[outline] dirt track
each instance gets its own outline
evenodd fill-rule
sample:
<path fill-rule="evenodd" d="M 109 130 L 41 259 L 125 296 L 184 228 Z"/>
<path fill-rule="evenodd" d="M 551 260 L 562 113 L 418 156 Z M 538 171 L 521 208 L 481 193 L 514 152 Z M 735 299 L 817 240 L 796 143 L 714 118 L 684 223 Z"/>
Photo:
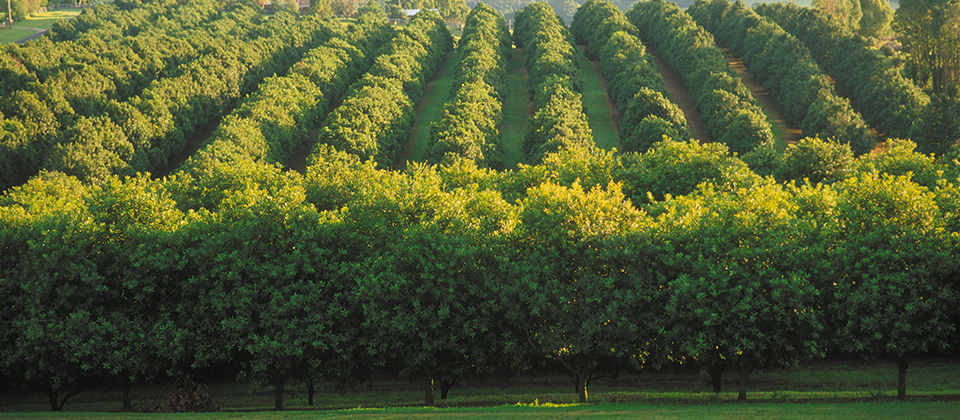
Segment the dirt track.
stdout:
<path fill-rule="evenodd" d="M 689 128 L 695 139 L 702 143 L 707 143 L 711 141 L 704 128 L 702 120 L 697 112 L 691 97 L 690 93 L 683 83 L 681 79 L 664 60 L 657 49 L 649 44 L 644 44 L 646 48 L 647 53 L 651 55 L 665 83 L 665 87 L 669 95 L 669 99 L 680 107 L 684 114 Z"/>
<path fill-rule="evenodd" d="M 736 71 L 744 84 L 750 88 L 752 95 L 756 98 L 772 120 L 779 128 L 783 134 L 782 137 L 777 139 L 777 143 L 778 149 L 783 149 L 788 144 L 796 144 L 802 137 L 800 128 L 786 119 L 779 104 L 776 101 L 754 77 L 748 72 L 740 59 L 732 55 L 730 51 L 725 48 L 721 48 L 727 58 L 730 67 Z"/>

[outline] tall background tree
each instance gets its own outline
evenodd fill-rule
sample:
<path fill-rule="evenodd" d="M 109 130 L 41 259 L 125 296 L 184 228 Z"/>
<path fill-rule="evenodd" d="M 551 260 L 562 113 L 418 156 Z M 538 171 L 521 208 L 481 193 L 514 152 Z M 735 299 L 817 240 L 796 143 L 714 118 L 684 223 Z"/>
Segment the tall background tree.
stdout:
<path fill-rule="evenodd" d="M 357 11 L 359 7 L 359 2 L 356 0 L 331 0 L 330 3 L 330 7 L 334 15 L 342 17 L 353 17 Z"/>
<path fill-rule="evenodd" d="M 821 10 L 832 19 L 851 32 L 858 32 L 860 28 L 860 22 L 863 15 L 860 2 L 859 0 L 814 0 L 812 4 L 816 8 Z"/>
<path fill-rule="evenodd" d="M 862 15 L 860 22 L 859 34 L 869 37 L 878 37 L 888 35 L 891 31 L 891 24 L 893 20 L 894 11 L 890 6 L 888 0 L 860 0 L 860 4 Z"/>
<path fill-rule="evenodd" d="M 960 0 L 903 0 L 896 11 L 893 26 L 899 35 L 899 40 L 911 54 L 911 59 L 916 67 L 916 81 L 920 86 L 931 89 L 935 93 L 947 92 L 947 86 L 960 82 Z"/>

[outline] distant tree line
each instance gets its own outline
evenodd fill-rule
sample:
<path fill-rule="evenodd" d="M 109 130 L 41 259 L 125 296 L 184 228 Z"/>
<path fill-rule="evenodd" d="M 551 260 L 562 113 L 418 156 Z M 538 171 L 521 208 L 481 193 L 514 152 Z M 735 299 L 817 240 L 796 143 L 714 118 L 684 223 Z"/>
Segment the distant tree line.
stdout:
<path fill-rule="evenodd" d="M 245 160 L 288 166 L 292 164 L 295 151 L 306 145 L 312 132 L 320 126 L 332 103 L 338 103 L 346 93 L 349 86 L 366 73 L 388 39 L 395 32 L 384 20 L 362 14 L 358 24 L 348 28 L 342 36 L 333 38 L 304 54 L 303 59 L 293 65 L 286 76 L 268 78 L 220 123 L 216 131 L 201 149 L 179 168 L 200 177 L 206 169 L 236 161 Z"/>
<path fill-rule="evenodd" d="M 345 29 L 339 22 L 312 16 L 299 17 L 289 13 L 276 14 L 268 19 L 249 6 L 238 3 L 234 9 L 202 29 L 193 30 L 178 35 L 191 35 L 187 44 L 163 34 L 156 44 L 143 40 L 127 44 L 119 40 L 119 52 L 135 57 L 132 68 L 104 70 L 99 64 L 88 73 L 67 68 L 45 81 L 37 72 L 39 84 L 29 84 L 22 90 L 14 91 L 0 109 L 0 116 L 5 117 L 0 135 L 0 173 L 3 187 L 17 184 L 41 169 L 61 171 L 91 182 L 102 180 L 111 174 L 127 174 L 165 169 L 172 155 L 179 152 L 188 140 L 207 124 L 230 110 L 241 96 L 253 91 L 265 77 L 286 71 L 306 51 Z M 142 72 L 149 74 L 135 86 L 116 95 L 106 74 L 122 79 Z M 79 55 L 101 64 L 97 55 L 86 52 Z M 73 45 L 74 40 L 52 44 L 54 50 L 63 45 Z M 109 57 L 113 47 L 103 45 L 103 54 Z M 85 81 L 104 88 L 87 89 Z M 83 38 L 88 42 L 100 43 L 94 38 Z M 149 45 L 161 48 L 153 51 Z"/>
<path fill-rule="evenodd" d="M 863 116 L 867 123 L 889 138 L 911 139 L 918 144 L 918 149 L 925 153 L 945 153 L 960 136 L 960 99 L 943 94 L 928 95 L 897 68 L 888 64 L 881 55 L 870 49 L 866 39 L 849 34 L 845 29 L 819 10 L 803 8 L 792 4 L 760 4 L 755 9 L 758 14 L 769 18 L 807 45 L 816 61 L 836 82 L 837 91 L 850 98 L 853 105 Z"/>

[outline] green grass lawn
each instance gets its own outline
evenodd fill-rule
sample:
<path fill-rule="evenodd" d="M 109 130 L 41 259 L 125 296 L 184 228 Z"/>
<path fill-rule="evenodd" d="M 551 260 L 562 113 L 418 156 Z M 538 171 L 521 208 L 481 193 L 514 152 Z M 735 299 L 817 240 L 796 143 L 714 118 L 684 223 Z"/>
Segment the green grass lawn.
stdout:
<path fill-rule="evenodd" d="M 511 52 L 511 56 L 505 82 L 507 94 L 502 106 L 503 116 L 500 132 L 503 144 L 504 158 L 504 169 L 510 169 L 525 161 L 522 151 L 522 147 L 528 124 L 532 114 L 532 106 L 528 91 L 528 75 L 525 68 L 525 55 L 523 50 L 514 48 Z"/>
<path fill-rule="evenodd" d="M 58 9 L 36 14 L 32 16 L 28 16 L 22 21 L 15 24 L 15 26 L 31 27 L 41 29 L 50 29 L 54 23 L 62 19 L 67 19 L 72 18 L 78 15 L 83 11 L 79 8 L 61 8 Z"/>
<path fill-rule="evenodd" d="M 431 134 L 432 125 L 439 121 L 444 103 L 449 99 L 450 90 L 453 84 L 457 57 L 455 51 L 447 54 L 446 61 L 437 72 L 434 79 L 425 86 L 424 95 L 417 107 L 417 122 L 411 134 L 411 142 L 408 156 L 406 160 L 420 162 L 426 160 Z"/>
<path fill-rule="evenodd" d="M 0 44 L 8 44 L 13 43 L 36 33 L 35 29 L 49 30 L 54 23 L 62 19 L 67 19 L 72 18 L 81 13 L 82 9 L 78 8 L 62 8 L 55 10 L 36 14 L 32 16 L 27 16 L 25 19 L 15 23 L 12 28 L 0 30 Z"/>
<path fill-rule="evenodd" d="M 672 415 L 664 418 L 700 418 L 706 413 L 727 413 L 715 418 L 807 418 L 791 416 L 800 410 L 812 410 L 805 416 L 814 418 L 819 411 L 823 418 L 875 418 L 875 414 L 937 418 L 935 407 L 947 407 L 955 417 L 960 411 L 960 364 L 955 361 L 922 360 L 912 363 L 907 375 L 907 402 L 895 401 L 897 373 L 895 364 L 888 360 L 814 361 L 791 368 L 758 371 L 751 375 L 747 403 L 737 403 L 736 373 L 732 368 L 724 373 L 722 394 L 713 393 L 707 375 L 695 371 L 646 371 L 592 383 L 588 389 L 592 405 L 572 405 L 576 400 L 569 377 L 556 374 L 511 377 L 491 376 L 469 377 L 451 390 L 447 400 L 437 400 L 441 409 L 421 408 L 423 394 L 420 381 L 385 376 L 338 393 L 331 384 L 319 383 L 313 408 L 307 405 L 303 386 L 293 381 L 286 386 L 285 414 L 293 417 L 322 415 L 364 418 L 435 417 L 440 415 L 490 417 L 526 417 L 539 413 L 558 413 L 543 405 L 571 405 L 561 409 L 566 416 L 617 416 L 621 411 L 636 415 Z M 225 412 L 208 418 L 236 417 L 243 418 L 273 417 L 262 412 L 272 407 L 272 389 L 240 382 L 209 385 L 209 391 Z M 68 401 L 65 407 L 72 414 L 63 418 L 94 418 L 100 416 L 112 418 L 143 418 L 119 413 L 120 405 L 119 389 L 99 389 L 82 393 Z M 46 397 L 38 392 L 0 396 L 0 418 L 11 418 L 14 412 L 20 418 L 51 418 Z M 161 386 L 135 387 L 130 392 L 135 407 L 159 396 Z"/>
<path fill-rule="evenodd" d="M 591 67 L 580 46 L 576 59 L 581 72 L 584 88 L 582 101 L 591 131 L 597 146 L 603 149 L 609 150 L 620 146 L 619 135 L 614 119 L 613 111 L 607 94 L 600 81 L 601 76 Z"/>
<path fill-rule="evenodd" d="M 960 402 L 872 402 L 852 404 L 837 403 L 825 404 L 779 404 L 775 403 L 731 404 L 704 406 L 670 406 L 635 403 L 613 403 L 578 405 L 507 405 L 495 407 L 465 408 L 415 408 L 355 409 L 320 411 L 305 411 L 181 414 L 95 413 L 66 412 L 62 413 L 4 413 L 4 419 L 146 419 L 168 418 L 227 419 L 310 419 L 325 418 L 348 419 L 429 419 L 442 418 L 507 419 L 573 419 L 577 418 L 630 419 L 642 418 L 650 420 L 685 419 L 895 419 L 913 418 L 934 419 L 955 419 L 960 411 Z"/>
<path fill-rule="evenodd" d="M 14 27 L 0 30 L 0 45 L 5 45 L 14 43 L 24 38 L 36 33 L 36 31 L 15 26 Z"/>

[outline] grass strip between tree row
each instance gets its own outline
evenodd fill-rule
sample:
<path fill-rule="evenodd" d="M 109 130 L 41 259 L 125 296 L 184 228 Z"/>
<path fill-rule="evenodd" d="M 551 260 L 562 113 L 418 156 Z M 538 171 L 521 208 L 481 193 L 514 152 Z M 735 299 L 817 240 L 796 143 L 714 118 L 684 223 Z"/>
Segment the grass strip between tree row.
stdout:
<path fill-rule="evenodd" d="M 582 99 L 585 113 L 597 147 L 607 150 L 620 147 L 619 133 L 614 118 L 614 111 L 606 90 L 600 80 L 602 76 L 593 69 L 583 52 L 583 47 L 578 47 L 576 57 L 577 63 L 581 71 L 583 84 L 583 94 Z"/>
<path fill-rule="evenodd" d="M 433 79 L 426 84 L 423 97 L 415 109 L 416 115 L 416 123 L 412 132 L 406 161 L 423 162 L 426 158 L 428 149 L 430 145 L 432 126 L 440 120 L 441 112 L 446 101 L 449 97 L 454 80 L 454 74 L 458 57 L 457 52 L 448 52 L 445 61 L 437 71 Z"/>
<path fill-rule="evenodd" d="M 503 117 L 500 129 L 503 143 L 504 159 L 504 169 L 514 168 L 520 163 L 524 163 L 525 159 L 522 151 L 522 147 L 527 127 L 532 114 L 532 106 L 528 91 L 527 82 L 528 75 L 524 65 L 526 56 L 523 49 L 514 49 L 510 51 L 512 55 L 505 81 L 508 92 L 503 104 Z"/>

